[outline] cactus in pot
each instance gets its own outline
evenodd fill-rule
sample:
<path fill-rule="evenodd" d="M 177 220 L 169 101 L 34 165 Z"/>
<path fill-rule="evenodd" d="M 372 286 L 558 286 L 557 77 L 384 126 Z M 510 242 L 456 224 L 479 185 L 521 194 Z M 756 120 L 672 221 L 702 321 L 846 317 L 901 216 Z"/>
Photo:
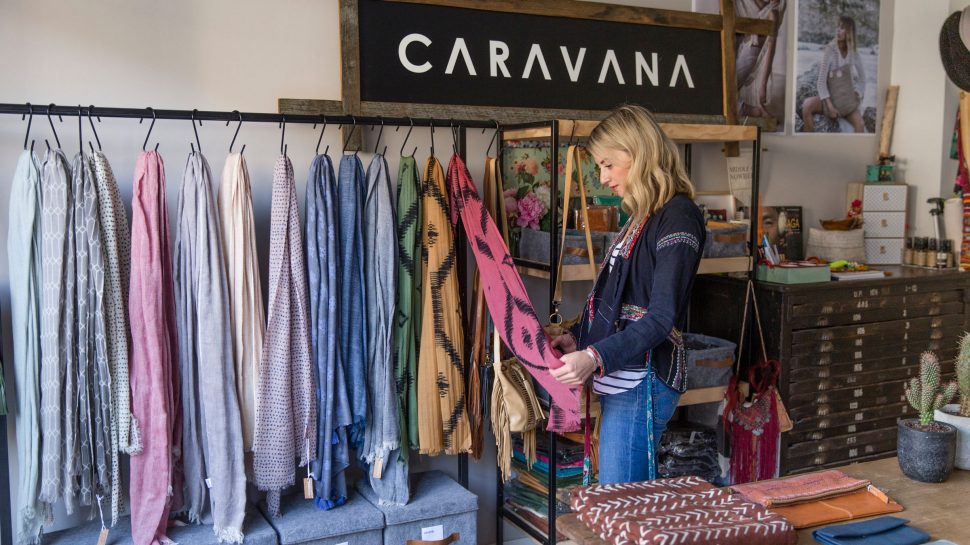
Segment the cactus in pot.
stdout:
<path fill-rule="evenodd" d="M 919 376 L 912 378 L 905 388 L 905 394 L 908 401 L 919 412 L 919 418 L 900 420 L 897 426 L 897 455 L 900 468 L 907 477 L 922 482 L 944 482 L 950 475 L 954 467 L 957 442 L 957 429 L 952 425 L 934 420 L 934 416 L 941 414 L 940 410 L 955 394 L 958 386 L 953 382 L 941 386 L 941 367 L 938 358 L 931 351 L 921 354 Z"/>
<path fill-rule="evenodd" d="M 964 334 L 959 343 L 959 352 L 956 364 L 956 371 L 959 394 L 959 404 L 955 403 L 945 406 L 939 410 L 935 411 L 935 420 L 954 426 L 957 431 L 955 462 L 955 467 L 959 469 L 970 470 L 970 334 Z"/>
<path fill-rule="evenodd" d="M 917 410 L 921 426 L 929 426 L 934 420 L 934 411 L 942 408 L 953 398 L 957 390 L 957 385 L 954 381 L 949 383 L 941 389 L 941 368 L 938 358 L 931 352 L 924 352 L 921 356 L 919 377 L 912 378 L 905 389 L 906 398 L 913 408 Z"/>

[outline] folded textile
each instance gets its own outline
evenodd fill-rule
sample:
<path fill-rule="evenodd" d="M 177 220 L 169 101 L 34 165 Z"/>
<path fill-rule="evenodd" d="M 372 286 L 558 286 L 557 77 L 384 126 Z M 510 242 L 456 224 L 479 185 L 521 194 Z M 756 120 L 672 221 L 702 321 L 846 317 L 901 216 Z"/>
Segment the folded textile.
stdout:
<path fill-rule="evenodd" d="M 660 543 L 719 545 L 794 545 L 797 541 L 797 536 L 792 526 L 784 519 L 761 506 L 716 488 L 700 478 L 693 476 L 642 482 L 595 485 L 574 490 L 571 499 L 571 508 L 578 513 L 578 518 L 601 538 L 617 545 L 642 545 Z"/>
<path fill-rule="evenodd" d="M 732 486 L 734 492 L 741 495 L 748 500 L 768 507 L 791 504 L 836 496 L 866 488 L 871 481 L 852 478 L 837 470 L 828 470 L 782 479 L 768 480 Z"/>
<path fill-rule="evenodd" d="M 896 517 L 883 517 L 875 519 L 856 523 L 828 527 L 813 531 L 812 535 L 816 541 L 825 545 L 921 545 L 927 542 L 930 536 L 919 529 L 907 526 L 908 520 Z"/>
<path fill-rule="evenodd" d="M 784 506 L 771 507 L 769 510 L 784 517 L 797 529 L 903 511 L 903 507 L 890 499 L 885 500 L 868 490 L 860 490 L 834 497 Z"/>

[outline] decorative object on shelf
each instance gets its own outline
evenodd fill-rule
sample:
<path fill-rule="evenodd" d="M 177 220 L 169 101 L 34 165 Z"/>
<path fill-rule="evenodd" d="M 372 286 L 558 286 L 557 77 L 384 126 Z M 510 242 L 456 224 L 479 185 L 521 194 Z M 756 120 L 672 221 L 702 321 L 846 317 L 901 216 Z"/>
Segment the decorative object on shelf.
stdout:
<path fill-rule="evenodd" d="M 898 459 L 901 470 L 909 478 L 923 482 L 943 482 L 948 478 L 954 466 L 956 446 L 956 427 L 933 421 L 934 411 L 946 405 L 956 393 L 957 385 L 954 381 L 942 386 L 940 362 L 934 353 L 926 351 L 921 356 L 919 377 L 912 378 L 905 389 L 906 400 L 919 412 L 919 419 L 903 419 L 898 422 Z"/>
<path fill-rule="evenodd" d="M 970 334 L 964 333 L 959 344 L 959 351 L 956 363 L 956 379 L 959 395 L 959 404 L 949 404 L 934 410 L 934 417 L 936 421 L 952 425 L 957 431 L 957 439 L 955 467 L 964 470 L 970 470 Z"/>
<path fill-rule="evenodd" d="M 762 235 L 767 235 L 769 243 L 777 247 L 779 255 L 783 260 L 796 261 L 804 258 L 802 223 L 802 206 L 762 206 L 759 216 L 759 224 L 758 237 L 760 241 Z"/>
<path fill-rule="evenodd" d="M 703 258 L 713 258 L 746 256 L 748 252 L 748 241 L 750 228 L 748 223 L 740 222 L 716 221 L 712 219 L 706 222 L 707 235 L 704 246 L 703 253 Z"/>
<path fill-rule="evenodd" d="M 826 261 L 847 260 L 861 262 L 866 262 L 865 239 L 864 229 L 838 230 L 826 230 L 814 228 L 809 228 L 809 234 L 806 252 L 806 257 L 817 257 Z M 851 222 L 856 220 L 853 218 L 839 221 Z"/>
<path fill-rule="evenodd" d="M 756 272 L 756 278 L 760 281 L 787 284 L 798 284 L 830 281 L 831 275 L 829 265 L 806 261 L 798 262 L 783 262 L 777 265 L 772 265 L 768 263 L 759 263 Z"/>
<path fill-rule="evenodd" d="M 688 389 L 718 386 L 729 384 L 735 362 L 734 355 L 737 345 L 730 341 L 714 337 L 691 333 L 684 333 L 684 341 L 687 357 L 687 367 Z"/>
<path fill-rule="evenodd" d="M 777 459 L 781 432 L 790 430 L 792 425 L 782 404 L 776 386 L 780 370 L 780 361 L 768 358 L 753 281 L 749 280 L 747 284 L 739 344 L 738 362 L 742 361 L 741 347 L 745 337 L 749 302 L 754 311 L 754 321 L 758 330 L 761 350 L 761 359 L 749 367 L 749 381 L 752 396 L 749 402 L 739 390 L 737 368 L 726 393 L 726 403 L 723 415 L 725 428 L 730 430 L 731 450 L 731 482 L 735 484 L 774 478 L 778 471 Z"/>

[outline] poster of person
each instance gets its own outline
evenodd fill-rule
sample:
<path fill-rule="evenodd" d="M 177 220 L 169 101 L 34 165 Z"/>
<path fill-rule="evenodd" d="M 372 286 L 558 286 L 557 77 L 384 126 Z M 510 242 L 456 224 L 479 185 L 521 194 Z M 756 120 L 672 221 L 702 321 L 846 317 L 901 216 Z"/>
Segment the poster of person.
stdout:
<path fill-rule="evenodd" d="M 767 235 L 769 243 L 778 249 L 778 253 L 784 260 L 795 261 L 804 259 L 802 224 L 802 208 L 798 206 L 762 206 L 758 234 L 759 244 L 763 234 Z"/>
<path fill-rule="evenodd" d="M 787 54 L 786 49 L 788 30 L 785 20 L 789 0 L 735 0 L 735 14 L 740 17 L 772 20 L 777 31 L 775 37 L 749 34 L 738 34 L 736 38 L 736 62 L 738 93 L 738 118 L 755 117 L 776 119 L 776 132 L 785 132 L 785 105 L 787 74 Z M 720 0 L 693 0 L 693 11 L 703 13 L 720 13 Z"/>
<path fill-rule="evenodd" d="M 802 0 L 798 3 L 797 18 L 797 39 L 795 61 L 796 84 L 795 88 L 793 128 L 796 133 L 824 132 L 829 133 L 874 133 L 877 115 L 877 79 L 878 73 L 880 0 Z"/>

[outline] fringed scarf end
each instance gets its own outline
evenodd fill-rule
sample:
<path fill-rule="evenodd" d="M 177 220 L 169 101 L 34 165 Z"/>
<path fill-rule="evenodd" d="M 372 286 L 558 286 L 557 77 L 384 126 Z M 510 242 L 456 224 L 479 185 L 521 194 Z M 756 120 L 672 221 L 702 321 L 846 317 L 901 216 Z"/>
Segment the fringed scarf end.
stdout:
<path fill-rule="evenodd" d="M 225 528 L 217 529 L 214 527 L 213 529 L 219 543 L 236 543 L 240 544 L 243 543 L 244 535 L 241 528 Z"/>
<path fill-rule="evenodd" d="M 143 447 L 140 429 L 137 423 L 135 416 L 131 414 L 131 423 L 129 433 L 129 440 L 127 444 L 120 445 L 119 449 L 122 453 L 134 456 L 141 454 Z"/>

